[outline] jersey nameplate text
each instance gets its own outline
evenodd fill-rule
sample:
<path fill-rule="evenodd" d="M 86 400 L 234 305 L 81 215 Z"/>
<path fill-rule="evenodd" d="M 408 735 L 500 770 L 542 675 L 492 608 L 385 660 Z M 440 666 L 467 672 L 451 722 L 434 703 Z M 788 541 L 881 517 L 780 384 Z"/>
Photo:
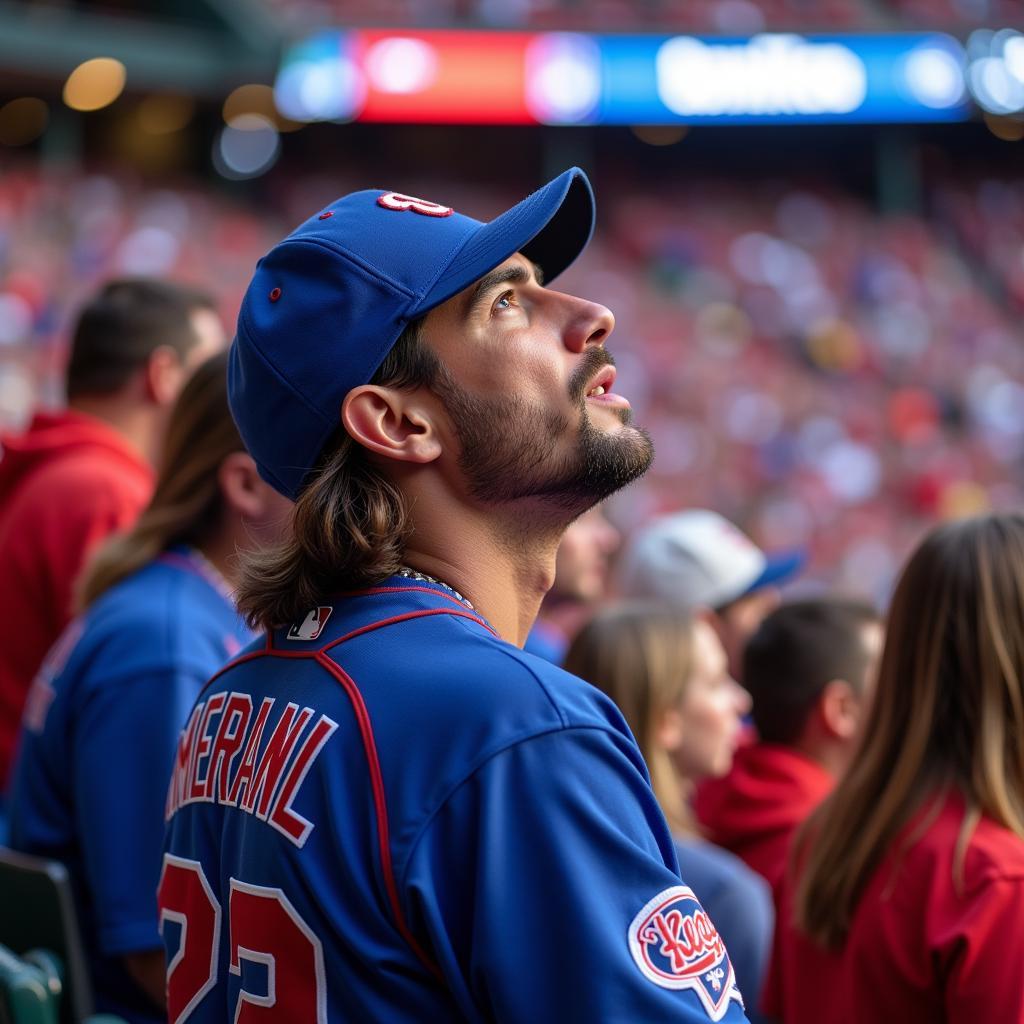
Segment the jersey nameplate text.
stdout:
<path fill-rule="evenodd" d="M 265 697 L 257 710 L 249 694 L 220 692 L 197 704 L 180 736 L 165 811 L 166 821 L 183 805 L 204 802 L 234 807 L 259 818 L 283 834 L 298 847 L 302 847 L 315 826 L 291 807 L 309 770 L 338 725 L 331 719 L 308 708 Z"/>

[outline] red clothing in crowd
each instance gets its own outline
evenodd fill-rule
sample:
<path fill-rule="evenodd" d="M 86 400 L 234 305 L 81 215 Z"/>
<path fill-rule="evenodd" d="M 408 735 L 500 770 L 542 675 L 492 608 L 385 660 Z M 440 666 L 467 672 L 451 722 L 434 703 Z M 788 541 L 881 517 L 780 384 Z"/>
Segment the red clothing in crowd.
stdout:
<path fill-rule="evenodd" d="M 72 411 L 36 414 L 26 434 L 3 438 L 0 454 L 0 708 L 0 790 L 6 785 L 26 692 L 41 661 L 71 617 L 72 587 L 92 547 L 112 532 L 132 524 L 149 499 L 153 485 L 153 471 L 118 432 L 94 417 Z"/>
<path fill-rule="evenodd" d="M 960 796 L 946 798 L 939 814 L 924 834 L 899 856 L 897 842 L 872 877 L 855 909 L 846 943 L 839 952 L 827 952 L 807 940 L 791 923 L 793 880 L 785 879 L 781 890 L 783 915 L 779 918 L 774 955 L 764 998 L 765 1013 L 788 1024 L 992 1024 L 1024 1024 L 1024 841 L 986 817 L 980 821 L 967 847 L 961 882 L 954 881 L 954 856 L 965 807 Z M 917 819 L 901 835 L 904 840 L 924 818 Z"/>
<path fill-rule="evenodd" d="M 698 788 L 694 806 L 698 819 L 707 831 L 707 838 L 737 855 L 768 881 L 775 891 L 785 870 L 790 842 L 795 831 L 833 788 L 835 779 L 819 765 L 795 750 L 779 745 L 756 742 L 737 750 L 730 773 L 723 778 L 706 780 Z"/>

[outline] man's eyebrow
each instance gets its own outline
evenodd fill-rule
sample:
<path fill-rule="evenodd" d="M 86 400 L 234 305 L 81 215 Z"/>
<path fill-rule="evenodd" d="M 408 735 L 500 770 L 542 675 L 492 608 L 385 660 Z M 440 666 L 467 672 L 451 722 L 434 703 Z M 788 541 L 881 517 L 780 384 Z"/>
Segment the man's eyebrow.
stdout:
<path fill-rule="evenodd" d="M 543 285 L 543 270 L 537 265 L 531 263 L 532 275 L 521 263 L 508 266 L 500 267 L 483 276 L 473 289 L 466 306 L 466 316 L 470 315 L 490 292 L 502 284 L 516 284 L 521 285 L 529 283 L 532 277 L 538 285 Z"/>

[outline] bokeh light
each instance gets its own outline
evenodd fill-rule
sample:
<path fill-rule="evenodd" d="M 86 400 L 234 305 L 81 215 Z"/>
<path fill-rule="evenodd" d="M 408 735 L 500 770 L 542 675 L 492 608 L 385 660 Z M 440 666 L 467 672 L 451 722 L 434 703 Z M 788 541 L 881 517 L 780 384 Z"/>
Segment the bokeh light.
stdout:
<path fill-rule="evenodd" d="M 992 134 L 1003 141 L 1014 142 L 1024 139 L 1024 120 L 1017 118 L 986 113 L 982 116 L 986 125 Z"/>
<path fill-rule="evenodd" d="M 914 98 L 928 107 L 938 109 L 956 106 L 963 99 L 965 84 L 962 50 L 958 53 L 949 48 L 933 45 L 923 45 L 912 50 L 906 59 L 903 70 L 906 84 Z"/>
<path fill-rule="evenodd" d="M 214 144 L 213 159 L 218 173 L 227 178 L 237 180 L 259 176 L 271 168 L 276 161 L 280 151 L 280 136 L 274 124 L 267 118 L 257 114 L 244 114 L 235 118 L 221 130 Z"/>
<path fill-rule="evenodd" d="M 422 39 L 395 37 L 384 39 L 373 44 L 368 50 L 365 57 L 366 71 L 374 88 L 382 92 L 397 94 L 409 94 L 423 91 L 432 85 L 438 73 L 439 64 L 435 48 Z"/>
<path fill-rule="evenodd" d="M 194 102 L 188 97 L 172 94 L 155 94 L 142 100 L 137 109 L 138 124 L 142 131 L 150 135 L 163 135 L 179 131 L 185 127 L 193 117 L 195 106 Z"/>
<path fill-rule="evenodd" d="M 20 97 L 0 106 L 0 145 L 11 146 L 20 146 L 32 142 L 43 134 L 49 121 L 49 108 L 43 100 L 35 97 Z"/>
<path fill-rule="evenodd" d="M 543 123 L 563 124 L 584 123 L 592 118 L 600 102 L 601 88 L 601 66 L 599 48 L 592 38 L 576 33 L 549 33 L 538 37 L 530 43 L 526 55 L 526 104 L 532 115 Z"/>
<path fill-rule="evenodd" d="M 250 114 L 258 115 L 273 123 L 279 131 L 294 131 L 303 127 L 303 123 L 285 116 L 279 111 L 275 101 L 274 90 L 268 84 L 250 83 L 238 87 L 229 94 L 222 107 L 222 115 L 225 123 L 229 124 L 237 118 Z"/>
<path fill-rule="evenodd" d="M 85 112 L 101 109 L 111 104 L 122 94 L 126 81 L 126 70 L 124 64 L 115 59 L 102 57 L 88 60 L 77 67 L 68 78 L 63 89 L 63 97 L 65 104 L 73 109 Z"/>
<path fill-rule="evenodd" d="M 638 125 L 631 129 L 634 135 L 641 141 L 647 144 L 660 147 L 673 145 L 679 142 L 687 135 L 689 130 L 687 126 L 683 125 L 660 126 L 656 125 Z"/>

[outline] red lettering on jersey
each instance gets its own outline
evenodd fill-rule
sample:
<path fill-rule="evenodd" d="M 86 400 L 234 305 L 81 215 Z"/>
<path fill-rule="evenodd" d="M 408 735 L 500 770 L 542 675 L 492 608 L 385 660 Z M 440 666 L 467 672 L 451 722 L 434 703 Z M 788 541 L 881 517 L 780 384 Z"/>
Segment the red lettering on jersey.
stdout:
<path fill-rule="evenodd" d="M 190 776 L 191 780 L 188 791 L 188 800 L 204 800 L 204 792 L 207 780 L 206 776 L 200 776 L 200 761 L 209 753 L 212 743 L 212 739 L 207 731 L 211 717 L 222 710 L 226 700 L 226 694 L 222 692 L 209 697 L 200 729 L 197 734 L 197 740 L 193 753 Z"/>
<path fill-rule="evenodd" d="M 265 697 L 262 703 L 247 742 L 241 761 L 234 777 L 226 803 L 238 807 L 240 798 L 244 801 L 247 797 L 253 775 L 258 750 L 264 729 L 275 699 L 270 697 Z"/>
<path fill-rule="evenodd" d="M 307 737 L 290 767 L 279 791 L 269 818 L 270 822 L 289 837 L 300 848 L 314 827 L 312 823 L 292 810 L 291 803 L 317 755 L 339 725 L 327 716 L 322 715 Z"/>
<path fill-rule="evenodd" d="M 198 727 L 204 708 L 204 703 L 200 702 L 193 710 L 187 723 L 180 733 L 165 808 L 165 821 L 169 819 L 185 800 L 186 783 L 188 775 L 188 768 L 192 761 Z"/>
<path fill-rule="evenodd" d="M 254 774 L 252 783 L 241 806 L 250 813 L 256 812 L 261 819 L 266 819 L 270 803 L 286 764 L 301 733 L 312 716 L 312 709 L 306 707 L 296 716 L 299 707 L 293 703 L 288 703 L 264 750 Z"/>
<path fill-rule="evenodd" d="M 435 217 L 447 217 L 453 214 L 453 209 L 436 203 L 399 193 L 392 192 L 380 196 L 377 201 L 380 206 L 390 210 L 401 211 L 409 210 L 423 215 Z"/>
<path fill-rule="evenodd" d="M 234 1015 L 235 1024 L 256 1024 L 267 1021 L 291 1021 L 306 1024 L 327 1024 L 327 985 L 321 941 L 296 910 L 282 890 L 252 885 L 231 878 L 229 899 L 230 943 L 229 971 L 240 978 L 240 992 Z M 268 976 L 274 980 L 267 996 L 254 996 L 246 992 L 241 980 L 243 961 L 265 965 Z"/>
<path fill-rule="evenodd" d="M 657 914 L 652 922 L 662 942 L 660 952 L 671 959 L 673 971 L 677 973 L 687 972 L 697 974 L 718 962 L 724 954 L 724 944 L 715 928 L 703 910 L 685 916 L 678 910 L 672 910 L 667 914 Z"/>
<path fill-rule="evenodd" d="M 302 847 L 315 825 L 294 810 L 292 804 L 319 753 L 339 724 L 322 714 L 307 733 L 306 729 L 315 714 L 314 709 L 288 702 L 261 753 L 262 740 L 276 700 L 266 696 L 254 717 L 251 695 L 234 691 L 218 693 L 197 704 L 180 735 L 165 810 L 167 821 L 182 805 L 196 801 L 213 802 L 236 807 L 269 823 L 298 847 Z M 220 714 L 220 720 L 214 724 L 214 716 Z"/>
<path fill-rule="evenodd" d="M 217 801 L 225 800 L 229 790 L 229 772 L 231 763 L 244 742 L 245 733 L 252 715 L 252 701 L 250 695 L 233 692 L 229 696 L 214 740 L 204 794 L 206 799 Z"/>

